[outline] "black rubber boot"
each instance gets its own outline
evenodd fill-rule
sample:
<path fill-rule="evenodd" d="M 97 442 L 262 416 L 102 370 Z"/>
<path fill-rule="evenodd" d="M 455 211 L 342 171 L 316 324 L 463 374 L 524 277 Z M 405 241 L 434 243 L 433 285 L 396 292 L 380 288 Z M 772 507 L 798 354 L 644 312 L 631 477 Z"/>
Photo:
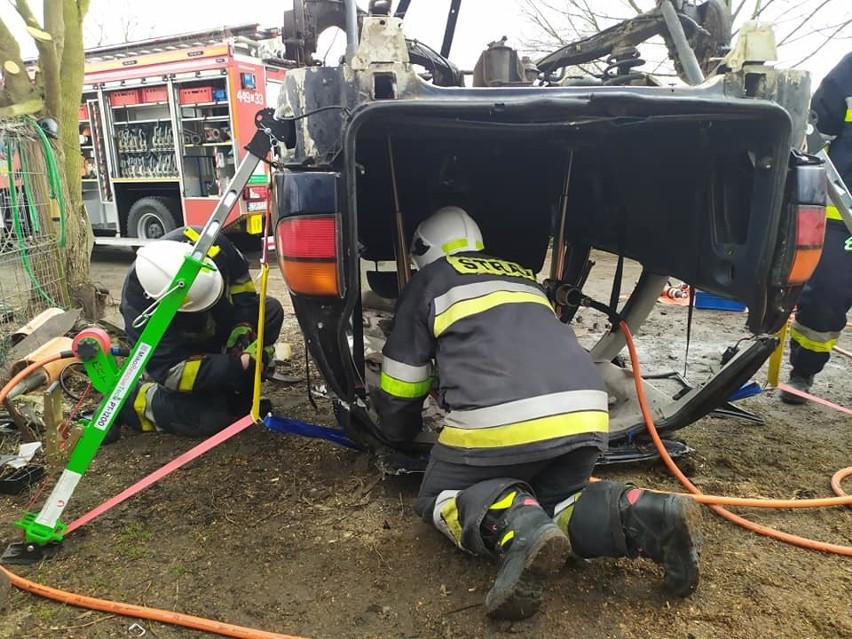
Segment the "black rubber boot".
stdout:
<path fill-rule="evenodd" d="M 700 507 L 694 500 L 684 497 L 650 492 L 637 488 L 629 488 L 620 496 L 619 505 L 623 528 L 627 542 L 629 555 L 649 558 L 663 566 L 665 571 L 664 584 L 667 591 L 677 596 L 686 597 L 696 590 L 699 580 L 699 557 L 703 538 L 699 529 L 701 513 Z"/>
<path fill-rule="evenodd" d="M 801 392 L 810 393 L 814 380 L 814 375 L 804 375 L 794 370 L 791 372 L 788 384 L 791 387 Z M 782 390 L 781 395 L 781 400 L 785 403 L 795 405 L 800 405 L 809 401 L 805 398 Z"/>
<path fill-rule="evenodd" d="M 699 505 L 689 498 L 650 492 L 609 481 L 599 481 L 587 487 L 575 505 L 568 527 L 572 549 L 576 555 L 586 558 L 606 556 L 615 557 L 646 557 L 662 565 L 665 571 L 664 584 L 667 591 L 678 596 L 687 596 L 696 589 L 699 579 L 699 562 L 702 538 L 699 528 L 701 511 Z"/>
<path fill-rule="evenodd" d="M 492 618 L 518 620 L 530 617 L 539 610 L 542 600 L 542 583 L 544 575 L 556 571 L 563 566 L 570 552 L 569 540 L 541 507 L 532 495 L 521 490 L 514 489 L 504 494 L 491 508 L 482 523 L 483 539 L 487 546 L 491 547 L 500 562 L 500 567 L 494 583 L 486 597 L 486 612 Z"/>

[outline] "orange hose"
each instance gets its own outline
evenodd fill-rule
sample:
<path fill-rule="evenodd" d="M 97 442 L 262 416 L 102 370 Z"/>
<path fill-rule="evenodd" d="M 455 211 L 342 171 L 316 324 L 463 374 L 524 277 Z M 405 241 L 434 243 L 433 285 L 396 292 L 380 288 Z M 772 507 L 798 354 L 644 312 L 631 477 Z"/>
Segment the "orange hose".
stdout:
<path fill-rule="evenodd" d="M 76 357 L 66 352 L 61 352 L 38 361 L 31 363 L 11 378 L 11 379 L 0 391 L 0 404 L 4 401 L 12 388 L 24 379 L 31 373 L 49 363 L 63 359 L 76 359 Z"/>
<path fill-rule="evenodd" d="M 852 474 L 852 467 L 847 467 L 836 472 L 831 479 L 831 486 L 836 495 L 845 496 L 848 494 L 843 491 L 841 484 L 842 480 Z"/>
<path fill-rule="evenodd" d="M 674 462 L 665 447 L 658 433 L 649 409 L 644 391 L 638 357 L 630 330 L 625 321 L 620 321 L 620 327 L 625 336 L 633 367 L 633 373 L 637 394 L 647 429 L 662 459 L 669 470 L 691 494 L 698 500 L 702 493 L 683 473 Z M 709 496 L 703 496 L 702 503 L 706 503 L 718 515 L 753 532 L 799 547 L 847 556 L 852 556 L 852 547 L 821 542 L 790 534 L 752 522 L 731 512 L 719 505 L 721 499 L 705 499 Z M 837 472 L 832 479 L 833 488 L 836 480 L 837 489 L 842 478 L 852 473 L 852 467 Z M 753 506 L 765 500 L 745 500 L 750 503 L 736 504 Z M 780 500 L 785 503 L 790 500 Z"/>
<path fill-rule="evenodd" d="M 56 589 L 27 580 L 0 566 L 0 570 L 8 577 L 13 586 L 39 596 L 75 606 L 131 617 L 146 619 L 240 639 L 305 639 L 301 637 L 258 630 L 161 609 L 152 608 L 89 597 Z"/>

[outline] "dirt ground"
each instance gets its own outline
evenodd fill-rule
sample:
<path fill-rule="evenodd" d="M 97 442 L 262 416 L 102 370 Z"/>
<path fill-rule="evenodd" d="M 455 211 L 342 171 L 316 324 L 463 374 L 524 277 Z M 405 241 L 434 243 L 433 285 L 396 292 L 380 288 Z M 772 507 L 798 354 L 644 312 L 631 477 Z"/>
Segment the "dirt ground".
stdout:
<path fill-rule="evenodd" d="M 702 585 L 689 600 L 669 600 L 660 592 L 660 570 L 651 562 L 622 560 L 573 561 L 550 583 L 543 611 L 531 620 L 515 623 L 488 621 L 481 606 L 496 569 L 488 561 L 462 554 L 412 513 L 418 477 L 382 477 L 369 457 L 325 442 L 282 435 L 254 426 L 70 535 L 55 558 L 34 567 L 13 567 L 16 573 L 43 584 L 87 595 L 187 613 L 265 630 L 320 639 L 375 637 L 414 638 L 536 637 L 729 639 L 763 637 L 800 639 L 852 637 L 852 562 L 847 558 L 798 549 L 749 533 L 706 512 Z M 693 481 L 707 492 L 744 496 L 792 498 L 830 495 L 829 476 L 850 463 L 851 418 L 816 406 L 788 407 L 771 392 L 738 402 L 764 419 L 765 425 L 708 417 L 676 434 L 696 450 L 687 462 Z M 207 635 L 192 630 L 63 605 L 13 590 L 0 617 L 0 637 L 100 639 L 139 636 L 138 623 L 153 639 L 188 639 Z M 167 435 L 130 435 L 101 450 L 66 511 L 66 522 L 74 519 L 197 443 Z M 637 338 L 644 373 L 683 369 L 687 309 L 660 305 Z M 745 335 L 744 314 L 696 310 L 688 377 L 698 383 L 716 366 L 723 349 Z M 810 511 L 741 511 L 745 516 L 789 532 L 839 544 L 852 545 L 852 509 Z M 303 383 L 266 388 L 278 414 L 327 425 L 334 424 L 329 401 L 318 399 L 319 411 L 312 409 Z M 836 355 L 816 383 L 815 392 L 830 400 L 852 406 L 852 362 Z M 670 490 L 678 487 L 660 462 L 598 470 L 597 475 Z M 117 296 L 131 253 L 98 251 L 93 268 L 95 276 Z M 2 542 L 15 540 L 19 533 L 12 525 L 33 498 L 33 493 L 0 497 Z M 283 339 L 293 345 L 293 359 L 281 372 L 303 376 L 304 348 L 292 315 L 285 323 Z M 585 312 L 581 325 L 588 341 L 605 328 L 599 317 Z M 600 259 L 591 276 L 612 273 L 612 260 Z M 272 271 L 272 293 L 284 298 L 280 276 Z M 629 289 L 637 274 L 629 268 L 623 281 Z M 852 349 L 852 332 L 848 331 L 840 345 Z M 766 381 L 765 367 L 754 379 Z"/>

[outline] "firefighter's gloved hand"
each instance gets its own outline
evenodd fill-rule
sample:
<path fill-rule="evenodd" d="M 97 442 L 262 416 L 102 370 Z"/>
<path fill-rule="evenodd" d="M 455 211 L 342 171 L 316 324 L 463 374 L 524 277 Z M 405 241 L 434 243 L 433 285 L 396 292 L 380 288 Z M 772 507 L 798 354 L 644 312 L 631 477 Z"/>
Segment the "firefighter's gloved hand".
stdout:
<path fill-rule="evenodd" d="M 252 361 L 256 362 L 260 360 L 262 367 L 262 371 L 267 372 L 272 366 L 274 362 L 274 357 L 275 353 L 274 346 L 268 346 L 261 349 L 255 339 L 242 351 L 242 355 L 248 355 Z"/>
<path fill-rule="evenodd" d="M 242 323 L 234 327 L 229 335 L 226 344 L 226 348 L 229 353 L 240 354 L 247 352 L 246 349 L 257 339 L 254 331 L 250 324 Z"/>

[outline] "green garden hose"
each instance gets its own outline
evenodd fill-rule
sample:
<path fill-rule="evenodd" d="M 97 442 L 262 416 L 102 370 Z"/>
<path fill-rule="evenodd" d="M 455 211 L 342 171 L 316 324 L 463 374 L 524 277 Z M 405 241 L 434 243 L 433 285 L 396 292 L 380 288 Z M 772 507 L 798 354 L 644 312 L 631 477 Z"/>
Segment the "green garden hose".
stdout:
<path fill-rule="evenodd" d="M 47 165 L 49 182 L 51 193 L 51 197 L 57 199 L 59 207 L 60 222 L 59 243 L 59 248 L 64 248 L 66 244 L 66 228 L 65 205 L 64 197 L 59 170 L 54 151 L 47 136 L 41 127 L 35 119 L 29 116 L 24 116 L 24 119 L 31 124 L 36 131 L 41 141 Z"/>

